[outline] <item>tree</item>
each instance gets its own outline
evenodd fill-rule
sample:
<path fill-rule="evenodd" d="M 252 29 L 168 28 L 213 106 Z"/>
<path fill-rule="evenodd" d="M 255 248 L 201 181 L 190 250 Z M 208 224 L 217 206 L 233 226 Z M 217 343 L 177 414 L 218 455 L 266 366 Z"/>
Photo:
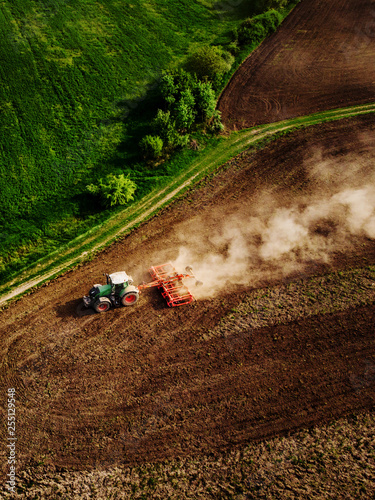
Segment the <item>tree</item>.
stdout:
<path fill-rule="evenodd" d="M 224 130 L 224 126 L 221 121 L 221 114 L 219 110 L 215 110 L 213 115 L 210 121 L 209 126 L 208 128 L 211 133 L 218 134 Z"/>
<path fill-rule="evenodd" d="M 274 9 L 270 9 L 259 17 L 261 18 L 261 21 L 267 33 L 268 34 L 273 33 L 278 27 L 282 21 L 283 18 L 281 13 Z"/>
<path fill-rule="evenodd" d="M 178 90 L 176 85 L 174 76 L 171 74 L 166 74 L 161 78 L 160 87 L 160 91 L 163 98 L 169 106 L 172 105 L 175 101 L 175 96 Z"/>
<path fill-rule="evenodd" d="M 203 80 L 207 79 L 214 82 L 221 78 L 223 74 L 230 70 L 234 60 L 232 55 L 215 46 L 208 46 L 204 47 L 201 47 L 188 58 L 186 65 L 187 70 L 197 75 L 199 79 Z"/>
<path fill-rule="evenodd" d="M 173 137 L 175 133 L 175 122 L 171 118 L 171 111 L 165 111 L 158 109 L 156 116 L 152 123 L 152 127 L 155 133 L 160 136 L 165 144 L 170 145 L 173 141 Z"/>
<path fill-rule="evenodd" d="M 133 195 L 137 187 L 133 181 L 123 174 L 116 175 L 110 172 L 104 179 L 99 179 L 98 185 L 91 184 L 85 187 L 91 194 L 99 196 L 106 207 L 110 207 L 127 204 L 129 201 L 134 199 Z"/>
<path fill-rule="evenodd" d="M 200 81 L 196 83 L 194 90 L 196 104 L 196 108 L 201 117 L 204 122 L 209 119 L 213 116 L 216 106 L 216 98 L 215 93 L 210 82 L 200 82 Z"/>
<path fill-rule="evenodd" d="M 169 109 L 170 109 L 177 100 L 181 97 L 181 93 L 188 89 L 190 89 L 195 85 L 196 81 L 195 75 L 193 75 L 180 68 L 176 70 L 172 73 L 165 74 L 161 79 L 160 86 L 160 92 Z"/>
<path fill-rule="evenodd" d="M 172 117 L 171 111 L 167 111 L 165 112 L 159 109 L 156 116 L 153 121 L 152 125 L 153 129 L 162 139 L 165 147 L 170 148 L 180 147 L 184 147 L 188 142 L 188 138 L 178 132 L 175 118 Z"/>
<path fill-rule="evenodd" d="M 258 44 L 267 36 L 267 32 L 262 23 L 256 20 L 256 16 L 255 18 L 250 18 L 244 21 L 240 26 L 238 30 L 238 41 L 241 46 L 246 45 L 254 43 Z"/>
<path fill-rule="evenodd" d="M 194 108 L 195 106 L 195 100 L 193 95 L 190 89 L 186 89 L 180 93 L 180 98 L 176 104 L 174 109 L 176 120 L 177 128 L 185 130 L 189 130 L 193 124 L 195 119 L 196 113 Z"/>
<path fill-rule="evenodd" d="M 146 158 L 155 159 L 159 158 L 161 156 L 163 148 L 163 141 L 159 136 L 155 135 L 145 135 L 140 142 L 140 146 Z"/>

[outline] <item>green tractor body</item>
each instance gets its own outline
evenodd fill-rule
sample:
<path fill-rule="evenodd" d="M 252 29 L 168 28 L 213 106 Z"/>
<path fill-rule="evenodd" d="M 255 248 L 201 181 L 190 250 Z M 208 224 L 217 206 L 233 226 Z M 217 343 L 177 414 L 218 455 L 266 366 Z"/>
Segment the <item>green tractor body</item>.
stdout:
<path fill-rule="evenodd" d="M 137 302 L 139 295 L 139 291 L 137 287 L 133 285 L 133 279 L 124 272 L 118 272 L 110 275 L 106 275 L 107 279 L 107 283 L 103 285 L 99 284 L 94 285 L 90 290 L 88 295 L 83 297 L 84 306 L 93 308 L 96 312 L 104 312 L 112 307 L 133 305 Z"/>
<path fill-rule="evenodd" d="M 101 285 L 97 286 L 97 293 L 95 296 L 96 298 L 109 296 L 112 292 L 112 288 L 111 285 L 105 284 L 107 285 Z"/>

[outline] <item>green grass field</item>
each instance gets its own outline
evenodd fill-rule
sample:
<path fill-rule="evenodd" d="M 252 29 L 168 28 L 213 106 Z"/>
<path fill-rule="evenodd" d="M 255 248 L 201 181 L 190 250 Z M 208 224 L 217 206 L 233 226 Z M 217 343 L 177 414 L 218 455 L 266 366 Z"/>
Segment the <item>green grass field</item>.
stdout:
<path fill-rule="evenodd" d="M 218 6 L 217 0 L 128 0 L 2 0 L 0 4 L 0 69 L 1 75 L 0 98 L 0 282 L 6 281 L 9 274 L 51 251 L 107 216 L 86 194 L 86 185 L 116 168 L 129 172 L 139 184 L 138 198 L 143 195 L 168 173 L 161 168 L 148 171 L 144 165 L 134 164 L 134 131 L 148 121 L 149 100 L 144 98 L 155 87 L 162 72 L 179 64 L 189 52 L 202 45 L 228 43 L 231 39 L 231 31 L 247 16 L 251 14 L 253 1 L 234 2 L 239 6 Z"/>

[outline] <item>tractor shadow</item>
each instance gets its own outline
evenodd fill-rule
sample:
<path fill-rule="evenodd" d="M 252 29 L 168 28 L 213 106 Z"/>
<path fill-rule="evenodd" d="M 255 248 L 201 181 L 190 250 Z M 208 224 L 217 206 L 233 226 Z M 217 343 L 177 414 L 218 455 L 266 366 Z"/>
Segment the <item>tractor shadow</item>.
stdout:
<path fill-rule="evenodd" d="M 59 318 L 80 318 L 90 316 L 96 316 L 100 315 L 91 308 L 87 308 L 85 307 L 81 298 L 79 298 L 56 305 L 55 310 Z M 114 309 L 131 310 L 145 307 L 150 308 L 155 311 L 160 311 L 168 308 L 165 300 L 161 295 L 160 291 L 155 289 L 151 289 L 142 293 L 138 302 L 134 305 L 126 307 L 119 306 Z M 113 309 L 112 307 L 106 314 L 110 314 Z"/>
<path fill-rule="evenodd" d="M 159 311 L 161 310 L 168 309 L 168 306 L 165 299 L 162 296 L 160 290 L 156 289 L 150 289 L 146 292 L 143 292 L 143 293 L 140 298 L 140 302 L 141 301 L 143 300 L 146 304 L 147 302 L 147 307 L 148 307 L 155 311 Z M 146 296 L 147 293 L 147 298 Z"/>
<path fill-rule="evenodd" d="M 80 318 L 86 316 L 98 314 L 94 310 L 90 308 L 86 308 L 83 303 L 82 299 L 75 299 L 64 303 L 58 304 L 55 309 L 58 317 L 65 318 L 69 317 Z"/>

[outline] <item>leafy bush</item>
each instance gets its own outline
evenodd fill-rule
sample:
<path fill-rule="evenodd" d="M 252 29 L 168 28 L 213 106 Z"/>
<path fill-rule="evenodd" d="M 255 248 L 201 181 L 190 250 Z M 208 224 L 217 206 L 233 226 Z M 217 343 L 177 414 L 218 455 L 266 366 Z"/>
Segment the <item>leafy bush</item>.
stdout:
<path fill-rule="evenodd" d="M 234 61 L 233 55 L 215 46 L 201 48 L 191 55 L 185 67 L 164 75 L 161 79 L 159 90 L 166 110 L 158 109 L 155 117 L 152 122 L 152 131 L 154 135 L 147 135 L 140 142 L 140 146 L 145 156 L 149 158 L 158 158 L 178 147 L 185 147 L 189 142 L 189 133 L 197 123 L 204 123 L 212 133 L 219 132 L 223 129 L 220 119 L 220 114 L 215 113 L 216 103 L 216 95 L 213 86 L 224 73 L 230 69 Z"/>
<path fill-rule="evenodd" d="M 223 131 L 224 130 L 224 126 L 221 121 L 221 113 L 219 110 L 215 110 L 215 111 L 209 124 L 208 130 L 212 133 L 217 134 Z"/>
<path fill-rule="evenodd" d="M 194 122 L 196 114 L 195 107 L 195 100 L 193 95 L 190 89 L 186 89 L 181 92 L 180 97 L 174 108 L 176 120 L 177 127 L 181 130 L 189 131 Z"/>
<path fill-rule="evenodd" d="M 175 96 L 178 90 L 177 86 L 176 85 L 174 76 L 171 74 L 166 74 L 161 78 L 160 87 L 160 91 L 163 98 L 169 106 L 173 104 L 175 101 Z"/>
<path fill-rule="evenodd" d="M 240 26 L 238 30 L 238 41 L 240 45 L 258 44 L 268 35 L 275 31 L 281 22 L 282 20 L 282 15 L 275 10 L 271 9 L 263 14 L 258 15 L 252 18 L 245 20 Z"/>
<path fill-rule="evenodd" d="M 156 115 L 152 123 L 153 130 L 161 137 L 165 145 L 169 146 L 173 144 L 173 140 L 176 133 L 176 128 L 175 121 L 171 117 L 171 113 L 169 110 L 165 112 L 159 108 Z"/>
<path fill-rule="evenodd" d="M 160 109 L 159 109 L 156 116 L 153 121 L 152 126 L 155 133 L 159 135 L 163 141 L 164 147 L 170 149 L 176 147 L 181 147 L 185 145 L 187 141 L 178 132 L 175 118 L 172 117 L 170 110 L 164 112 Z"/>
<path fill-rule="evenodd" d="M 280 24 L 283 18 L 282 14 L 276 10 L 272 9 L 270 9 L 259 17 L 263 25 L 266 30 L 267 34 L 269 34 L 275 31 Z"/>
<path fill-rule="evenodd" d="M 179 134 L 177 133 L 175 137 L 173 146 L 177 148 L 182 148 L 188 145 L 189 141 L 189 134 Z"/>
<path fill-rule="evenodd" d="M 240 45 L 249 45 L 253 43 L 255 44 L 258 43 L 266 37 L 267 33 L 261 22 L 257 22 L 253 19 L 249 19 L 242 23 L 238 31 L 238 40 Z"/>
<path fill-rule="evenodd" d="M 162 77 L 161 81 L 160 90 L 161 96 L 167 105 L 170 110 L 173 106 L 180 97 L 182 92 L 192 89 L 195 85 L 197 81 L 196 76 L 188 72 L 183 69 L 179 69 L 171 73 L 167 74 Z"/>
<path fill-rule="evenodd" d="M 159 136 L 162 140 L 166 150 L 171 150 L 177 147 L 182 147 L 187 145 L 189 141 L 189 137 L 187 134 L 197 122 L 207 122 L 213 117 L 216 106 L 216 96 L 212 84 L 208 81 L 200 81 L 195 74 L 192 74 L 182 69 L 180 69 L 171 74 L 163 75 L 160 87 L 160 92 L 167 108 L 166 112 L 159 108 L 152 124 L 153 133 Z M 145 150 L 146 146 L 143 140 L 141 145 Z"/>
<path fill-rule="evenodd" d="M 228 48 L 229 52 L 234 56 L 236 56 L 238 55 L 240 51 L 240 46 L 239 48 L 238 42 L 239 41 L 235 40 L 231 42 L 230 42 L 227 48 Z M 235 35 L 236 34 L 236 30 L 234 30 Z"/>
<path fill-rule="evenodd" d="M 87 186 L 87 189 L 91 194 L 99 196 L 106 207 L 110 207 L 127 204 L 129 201 L 134 199 L 133 195 L 137 186 L 129 177 L 122 174 L 117 175 L 110 173 L 104 179 L 100 179 L 98 185 L 91 184 Z"/>
<path fill-rule="evenodd" d="M 220 113 L 215 113 L 216 103 L 216 97 L 213 85 L 208 79 L 200 80 L 195 73 L 190 73 L 182 68 L 172 73 L 164 75 L 161 80 L 160 93 L 167 110 L 158 109 L 155 117 L 152 122 L 152 132 L 156 135 L 149 135 L 143 138 L 140 145 L 145 155 L 154 158 L 171 151 L 176 148 L 187 146 L 190 140 L 189 133 L 196 124 L 203 123 L 207 125 L 208 130 L 213 133 L 220 132 L 223 128 L 220 119 Z M 214 46 L 213 53 L 220 54 L 221 68 L 228 68 L 232 63 L 233 57 L 228 53 L 224 54 Z M 155 145 L 155 137 L 162 141 Z"/>
<path fill-rule="evenodd" d="M 165 142 L 171 144 L 173 133 L 176 129 L 189 129 L 192 125 L 191 118 L 198 118 L 202 121 L 205 121 L 212 117 L 214 111 L 216 106 L 216 96 L 211 82 L 198 80 L 195 74 L 191 74 L 183 70 L 179 70 L 172 74 L 166 75 L 162 78 L 161 94 L 169 110 L 165 112 L 159 109 L 153 123 L 154 132 L 162 137 Z"/>
<path fill-rule="evenodd" d="M 202 82 L 198 81 L 194 89 L 197 113 L 198 113 L 204 122 L 209 119 L 213 116 L 216 106 L 216 98 L 215 93 L 210 82 Z"/>
<path fill-rule="evenodd" d="M 221 79 L 224 74 L 229 71 L 234 61 L 233 56 L 229 53 L 216 46 L 207 46 L 200 48 L 195 52 L 189 56 L 186 65 L 186 69 L 197 76 L 201 80 L 205 80 L 207 79 L 214 83 Z"/>
<path fill-rule="evenodd" d="M 145 157 L 151 159 L 156 159 L 160 157 L 162 153 L 163 147 L 163 141 L 160 136 L 146 135 L 140 142 L 140 146 L 142 150 Z"/>

